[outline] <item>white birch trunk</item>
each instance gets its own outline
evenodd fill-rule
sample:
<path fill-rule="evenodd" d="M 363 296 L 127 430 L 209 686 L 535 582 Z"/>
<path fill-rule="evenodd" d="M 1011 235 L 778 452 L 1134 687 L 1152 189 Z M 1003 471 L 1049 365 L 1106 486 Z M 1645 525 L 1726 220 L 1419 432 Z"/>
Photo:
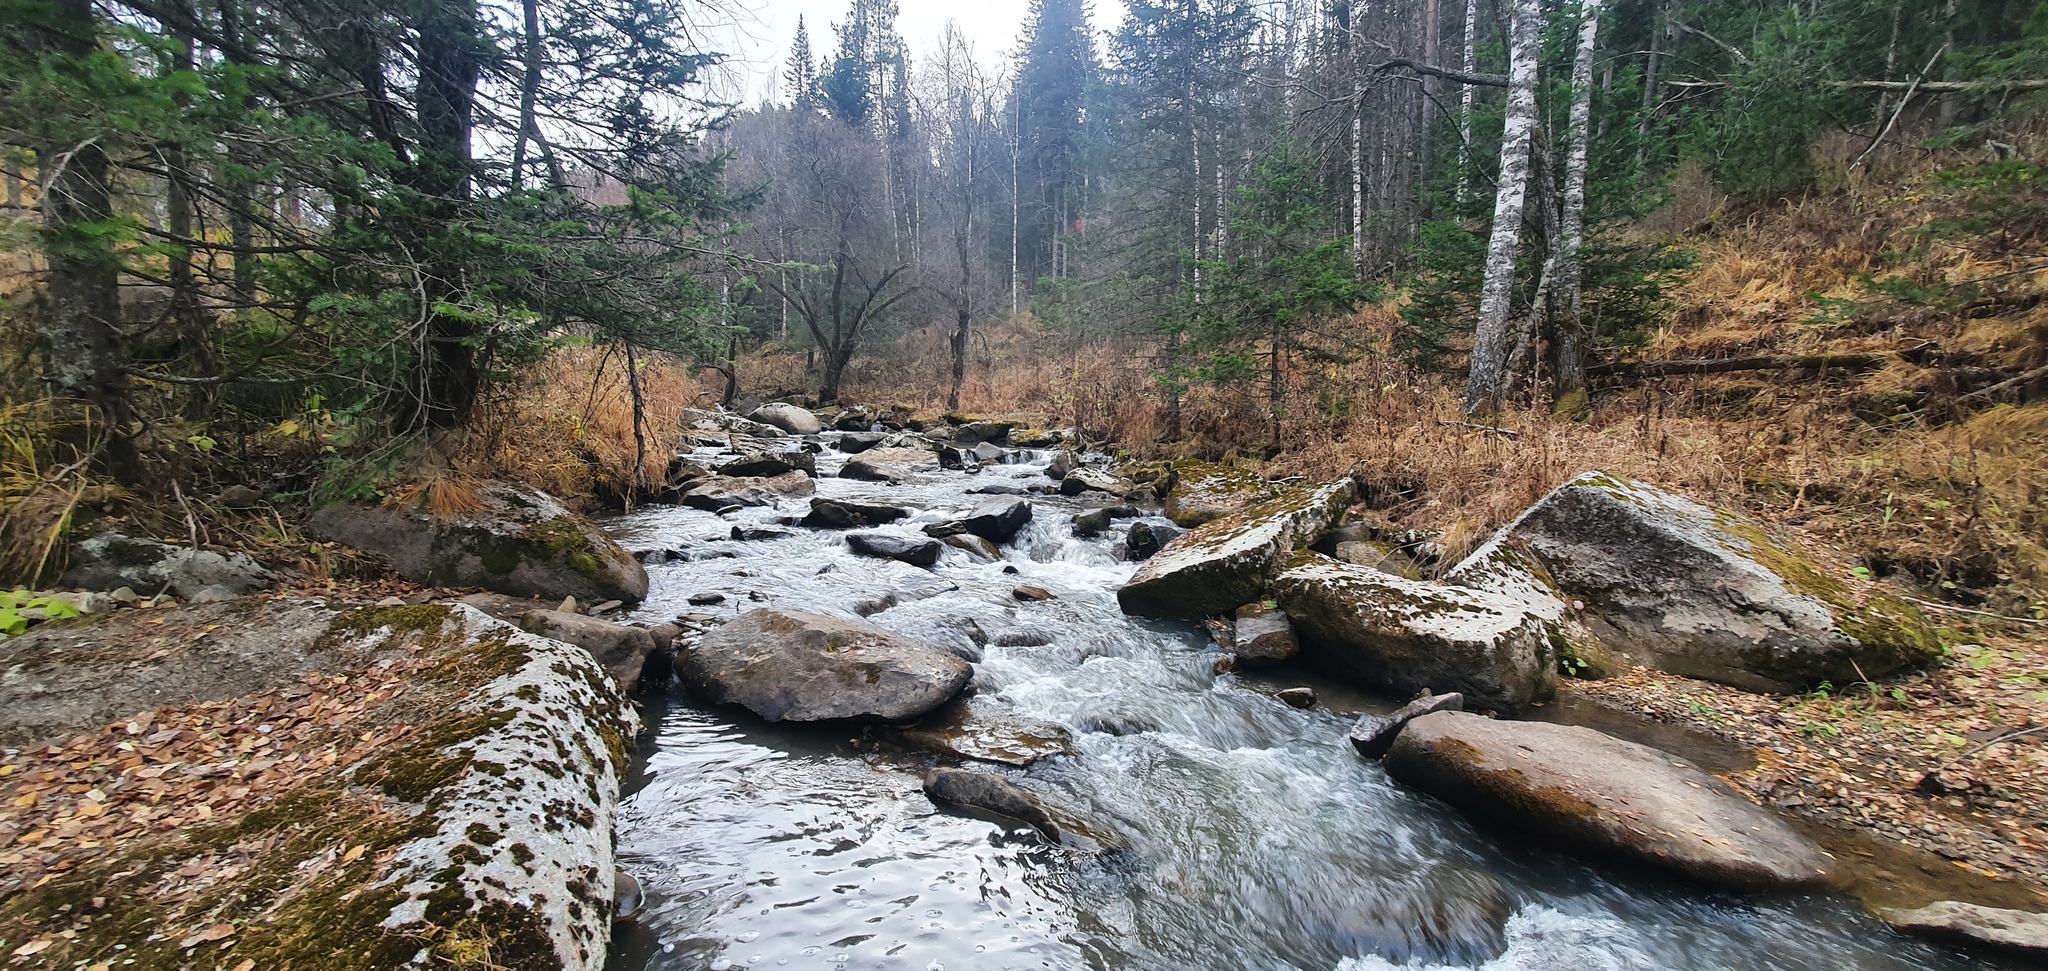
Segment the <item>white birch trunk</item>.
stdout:
<path fill-rule="evenodd" d="M 1586 3 L 1572 74 L 1573 96 L 1567 131 L 1567 149 L 1561 205 L 1559 237 L 1556 244 L 1557 296 L 1562 318 L 1557 325 L 1557 388 L 1561 395 L 1582 387 L 1586 341 L 1582 325 L 1583 303 L 1583 261 L 1581 255 L 1589 152 L 1593 65 L 1602 6 L 1601 0 Z"/>
<path fill-rule="evenodd" d="M 1470 414 L 1496 410 L 1503 404 L 1509 351 L 1507 326 L 1520 242 L 1519 233 L 1526 198 L 1532 135 L 1537 123 L 1536 86 L 1539 51 L 1538 26 L 1541 16 L 1534 0 L 1511 0 L 1509 88 L 1501 153 L 1501 171 L 1485 268 L 1479 315 L 1465 398 L 1465 411 Z"/>
<path fill-rule="evenodd" d="M 1466 197 L 1470 186 L 1469 172 L 1471 161 L 1472 122 L 1475 105 L 1475 85 L 1461 85 L 1459 125 L 1460 142 L 1459 153 L 1460 175 L 1457 186 L 1457 198 L 1461 204 Z M 1475 74 L 1477 69 L 1476 49 L 1477 35 L 1477 0 L 1466 0 L 1462 60 L 1461 68 L 1468 75 Z"/>

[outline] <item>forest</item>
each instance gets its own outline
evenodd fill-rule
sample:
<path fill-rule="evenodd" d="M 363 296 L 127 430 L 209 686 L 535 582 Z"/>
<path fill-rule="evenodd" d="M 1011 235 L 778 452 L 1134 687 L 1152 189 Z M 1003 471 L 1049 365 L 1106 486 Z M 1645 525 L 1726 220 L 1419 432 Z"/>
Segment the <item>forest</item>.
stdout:
<path fill-rule="evenodd" d="M 2029 912 L 2047 908 L 2048 742 L 2048 29 L 2048 2 L 1993 0 L 1032 0 L 1013 41 L 997 46 L 951 23 L 935 44 L 906 41 L 896 0 L 850 0 L 832 21 L 799 20 L 778 66 L 732 98 L 715 26 L 750 21 L 718 0 L 0 0 L 0 658 L 44 664 L 42 641 L 132 604 L 203 612 L 258 575 L 275 612 L 303 597 L 390 611 L 489 595 L 527 631 L 591 650 L 628 691 L 655 646 L 687 682 L 684 641 L 720 636 L 699 613 L 747 609 L 746 591 L 676 588 L 705 558 L 646 517 L 707 514 L 721 539 L 787 542 L 787 531 L 918 525 L 924 533 L 829 546 L 929 569 L 961 557 L 1030 570 L 1013 521 L 983 550 L 976 518 L 816 489 L 843 476 L 923 489 L 895 460 L 987 477 L 1019 463 L 1049 470 L 1017 494 L 1078 502 L 1071 536 L 1092 539 L 1126 513 L 1160 528 L 1060 556 L 1118 562 L 1121 612 L 1189 623 L 1223 645 L 1225 678 L 1266 606 L 1303 645 L 1342 638 L 1309 620 L 1312 580 L 1290 556 L 1327 555 L 1429 591 L 1476 586 L 1474 559 L 1551 556 L 1570 542 L 1523 533 L 1595 471 L 1712 512 L 1711 529 L 1813 605 L 1841 637 L 1912 659 L 1760 674 L 1653 658 L 1658 630 L 1595 617 L 1633 603 L 1617 586 L 1577 591 L 1562 564 L 1530 568 L 1552 645 L 1536 664 L 1588 698 L 1749 752 L 1723 779 L 1750 802 L 1914 850 L 1912 891 L 1854 890 L 1872 912 L 1944 895 Z M 1186 529 L 1255 514 L 1296 518 L 1252 585 L 1198 609 L 1141 593 Z M 0 949 L 100 967 L 22 879 L 0 880 Z M 0 724 L 1 771 L 100 806 L 107 792 L 53 736 Z M 472 968 L 527 946 L 438 902 L 405 941 Z M 401 624 L 409 661 L 279 696 L 278 709 L 352 697 L 369 711 L 448 640 Z M 41 819 L 34 792 L 0 815 L 0 866 L 96 825 L 92 806 Z M 165 911 L 196 923 L 146 952 L 167 968 L 253 925 L 182 899 Z M 625 673 L 598 648 L 593 603 L 655 631 Z M 257 966 L 348 943 L 312 927 L 244 943 Z M 97 712 L 66 731 L 176 704 L 79 687 Z M 437 706 L 499 683 L 473 664 L 423 689 Z M 1364 950 L 1464 964 L 1500 953 L 1431 944 Z M 639 722 L 591 717 L 573 728 L 620 754 Z M 340 618 L 305 649 L 350 657 L 366 626 Z M 1393 701 L 1446 686 L 1373 669 L 1366 682 Z M 1273 513 L 1339 481 L 1346 513 Z M 1016 601 L 1092 602 L 1033 573 Z M 143 589 L 122 543 L 168 558 Z M 916 598 L 894 587 L 852 610 L 858 621 Z M 376 839 L 348 837 L 346 866 L 380 866 Z M 191 637 L 276 622 L 206 614 Z M 85 855 L 54 853 L 50 873 L 95 878 Z M 1730 578 L 1700 600 L 1763 602 Z M 546 519 L 503 548 L 484 528 Z M 527 582 L 529 555 L 561 561 L 548 583 Z M 396 942 L 345 966 L 399 966 Z M 1195 966 L 1128 954 L 1089 966 Z M 280 823 L 273 840 L 309 839 L 325 825 Z M 1029 818 L 1057 844 L 1076 827 Z"/>

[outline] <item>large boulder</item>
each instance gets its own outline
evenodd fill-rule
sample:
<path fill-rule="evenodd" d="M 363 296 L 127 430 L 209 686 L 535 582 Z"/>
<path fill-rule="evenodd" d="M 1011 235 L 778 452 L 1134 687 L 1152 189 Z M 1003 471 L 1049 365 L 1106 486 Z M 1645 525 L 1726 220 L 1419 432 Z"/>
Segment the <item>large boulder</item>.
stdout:
<path fill-rule="evenodd" d="M 1773 814 L 1752 803 L 1713 776 L 1661 750 L 1615 738 L 1587 728 L 1541 723 L 1499 721 L 1471 713 L 1443 711 L 1417 717 L 1403 728 L 1384 760 L 1387 771 L 1398 781 L 1438 797 L 1482 820 L 1538 833 L 1584 851 L 1620 857 L 1726 889 L 1745 891 L 1784 890 L 1821 886 L 1834 872 L 1834 859 Z"/>
<path fill-rule="evenodd" d="M 1887 909 L 1878 911 L 1878 916 L 1895 931 L 1930 937 L 1954 943 L 1984 947 L 2040 961 L 2048 959 L 2048 914 L 1989 907 L 1944 899 L 1916 909 Z"/>
<path fill-rule="evenodd" d="M 966 532 L 997 543 L 1005 542 L 1014 537 L 1021 528 L 1033 518 L 1033 506 L 1028 500 L 1016 497 L 996 497 L 977 503 L 961 520 Z"/>
<path fill-rule="evenodd" d="M 530 610 L 519 617 L 519 626 L 525 631 L 582 648 L 610 673 L 625 692 L 633 692 L 659 647 L 656 637 L 648 629 L 613 623 L 589 616 L 554 610 Z"/>
<path fill-rule="evenodd" d="M 1424 690 L 1456 691 L 1474 706 L 1512 714 L 1555 693 L 1557 660 L 1550 622 L 1506 599 L 1465 588 L 1413 581 L 1309 553 L 1301 556 L 1275 581 L 1274 594 L 1301 634 L 1304 656 L 1321 667 L 1400 696 Z"/>
<path fill-rule="evenodd" d="M 754 421 L 773 426 L 792 435 L 814 435 L 822 432 L 822 423 L 814 413 L 796 405 L 780 402 L 769 402 L 753 410 L 748 417 Z"/>
<path fill-rule="evenodd" d="M 186 599 L 212 587 L 239 597 L 274 584 L 279 577 L 250 557 L 240 552 L 223 553 L 177 546 L 109 531 L 80 542 L 72 553 L 71 564 L 62 581 L 65 585 L 88 590 L 111 591 L 125 586 L 147 597 L 163 590 Z"/>
<path fill-rule="evenodd" d="M 1189 528 L 1228 516 L 1247 507 L 1268 501 L 1273 495 L 1272 488 L 1256 473 L 1224 466 L 1182 461 L 1174 467 L 1178 474 L 1165 504 L 1164 514 L 1177 525 Z"/>
<path fill-rule="evenodd" d="M 1136 486 L 1131 481 L 1106 470 L 1091 468 L 1076 468 L 1062 477 L 1059 493 L 1064 496 L 1078 496 L 1091 491 L 1099 492 L 1121 498 L 1133 490 Z"/>
<path fill-rule="evenodd" d="M 1795 692 L 1825 681 L 1850 684 L 1937 657 L 1939 640 L 1914 607 L 1897 597 L 1875 594 L 1864 597 L 1771 540 L 1756 524 L 1641 482 L 1587 472 L 1549 494 L 1448 573 L 1451 582 L 1519 599 L 1531 609 L 1581 625 L 1572 647 L 1593 659 L 1632 663 L 1754 691 Z"/>
<path fill-rule="evenodd" d="M 717 475 L 701 478 L 691 483 L 681 495 L 681 503 L 692 508 L 721 513 L 743 508 L 774 506 L 780 499 L 812 495 L 816 487 L 811 477 L 804 472 L 792 470 L 767 478 L 741 478 Z"/>
<path fill-rule="evenodd" d="M 909 517 L 910 511 L 899 507 L 840 499 L 813 498 L 811 502 L 811 511 L 802 521 L 803 525 L 817 528 L 840 529 L 877 526 Z"/>
<path fill-rule="evenodd" d="M 842 478 L 885 482 L 896 484 L 909 480 L 921 470 L 935 466 L 937 461 L 935 453 L 928 450 L 889 446 L 882 446 L 863 452 L 846 462 L 839 473 Z"/>
<path fill-rule="evenodd" d="M 545 492 L 497 482 L 478 491 L 478 511 L 443 518 L 422 510 L 348 504 L 331 505 L 314 512 L 307 525 L 315 535 L 383 556 L 397 572 L 416 582 L 455 587 L 477 587 L 505 594 L 556 599 L 569 596 L 594 604 L 616 599 L 633 605 L 645 597 L 649 585 L 644 567 L 592 522 L 572 513 Z"/>
<path fill-rule="evenodd" d="M 868 623 L 791 610 L 763 609 L 748 612 L 710 632 L 693 648 L 678 655 L 677 666 L 679 677 L 717 702 L 742 705 L 769 721 L 821 721 L 847 719 L 905 720 L 921 716 L 956 696 L 972 676 L 971 665 L 942 648 L 895 634 Z"/>
<path fill-rule="evenodd" d="M 1265 587 L 1291 552 L 1311 542 L 1342 514 L 1354 495 L 1353 481 L 1347 478 L 1319 488 L 1297 490 L 1285 496 L 1204 525 L 1178 537 L 1145 562 L 1118 592 L 1119 603 L 1126 613 L 1160 617 L 1201 618 L 1225 613 L 1264 596 Z"/>
<path fill-rule="evenodd" d="M 897 560 L 914 566 L 929 567 L 936 563 L 944 547 L 938 540 L 879 532 L 858 532 L 847 534 L 848 547 L 856 554 L 876 558 Z"/>
<path fill-rule="evenodd" d="M 740 478 L 773 478 L 795 471 L 810 475 L 816 474 L 816 457 L 814 453 L 800 450 L 759 450 L 745 452 L 719 466 L 716 470 L 719 475 Z"/>

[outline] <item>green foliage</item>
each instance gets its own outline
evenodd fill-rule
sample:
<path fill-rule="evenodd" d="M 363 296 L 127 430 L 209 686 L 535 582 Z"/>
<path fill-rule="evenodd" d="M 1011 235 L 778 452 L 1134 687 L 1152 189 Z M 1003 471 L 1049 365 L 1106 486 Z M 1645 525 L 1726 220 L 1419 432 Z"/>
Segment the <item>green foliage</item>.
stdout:
<path fill-rule="evenodd" d="M 0 591 L 0 635 L 15 635 L 25 632 L 33 622 L 76 618 L 82 615 L 77 607 L 65 600 L 56 597 L 36 595 L 25 589 L 18 589 L 12 592 Z"/>

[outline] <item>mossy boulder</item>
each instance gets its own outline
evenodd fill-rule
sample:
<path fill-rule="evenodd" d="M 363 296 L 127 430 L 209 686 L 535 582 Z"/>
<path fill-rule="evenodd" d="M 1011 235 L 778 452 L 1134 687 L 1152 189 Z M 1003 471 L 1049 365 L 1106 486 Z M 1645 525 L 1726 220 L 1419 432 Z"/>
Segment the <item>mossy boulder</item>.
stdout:
<path fill-rule="evenodd" d="M 1536 833 L 1603 859 L 1620 859 L 1675 873 L 1718 888 L 1740 891 L 1794 890 L 1826 885 L 1835 873 L 1835 861 L 1814 843 L 1713 776 L 1668 753 L 1585 728 L 1544 723 L 1500 721 L 1465 712 L 1445 711 L 1418 716 L 1403 727 L 1383 762 L 1397 781 L 1435 796 L 1490 824 Z"/>
<path fill-rule="evenodd" d="M 1840 684 L 1865 680 L 1930 660 L 1940 654 L 1939 638 L 1914 607 L 1900 598 L 1880 593 L 1861 594 L 1773 540 L 1756 523 L 1641 482 L 1588 472 L 1550 493 L 1448 573 L 1448 580 L 1508 598 L 1559 623 L 1575 655 L 1612 666 L 1635 664 L 1754 691 L 1797 692 L 1827 680 Z"/>
<path fill-rule="evenodd" d="M 1215 520 L 1179 536 L 1147 560 L 1118 592 L 1119 604 L 1126 613 L 1157 617 L 1204 618 L 1231 612 L 1243 604 L 1261 600 L 1279 567 L 1292 552 L 1310 543 L 1340 517 L 1355 495 L 1354 483 L 1348 478 L 1317 488 L 1300 488 L 1222 519 Z"/>
<path fill-rule="evenodd" d="M 1557 680 L 1557 659 L 1552 627 L 1545 619 L 1499 597 L 1459 587 L 1416 581 L 1305 552 L 1294 560 L 1273 586 L 1280 607 L 1292 618 L 1302 641 L 1302 656 L 1318 666 L 1368 687 L 1407 697 L 1423 690 L 1460 692 L 1471 707 L 1513 714 L 1554 694 Z"/>
<path fill-rule="evenodd" d="M 1164 512 L 1170 520 L 1181 527 L 1194 527 L 1229 516 L 1247 507 L 1268 502 L 1275 496 L 1275 489 L 1255 472 L 1217 464 L 1184 460 L 1173 464 Z"/>
<path fill-rule="evenodd" d="M 556 600 L 569 596 L 594 604 L 615 599 L 636 605 L 648 592 L 648 578 L 642 565 L 592 522 L 573 513 L 545 492 L 498 482 L 479 490 L 479 511 L 442 519 L 424 510 L 350 504 L 331 505 L 315 512 L 307 524 L 313 534 L 384 557 L 397 572 L 416 582 L 453 587 L 476 587 L 508 595 Z"/>

